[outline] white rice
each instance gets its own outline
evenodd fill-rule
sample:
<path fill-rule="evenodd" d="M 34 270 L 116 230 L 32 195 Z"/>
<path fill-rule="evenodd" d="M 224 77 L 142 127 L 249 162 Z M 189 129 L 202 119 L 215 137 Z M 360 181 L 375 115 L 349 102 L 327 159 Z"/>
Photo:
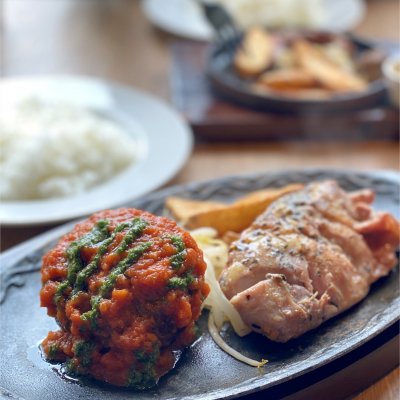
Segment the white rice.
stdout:
<path fill-rule="evenodd" d="M 301 27 L 316 28 L 325 20 L 324 3 L 322 0 L 218 0 L 218 2 L 225 6 L 235 18 L 241 27 L 248 28 L 255 25 L 259 25 L 271 28 L 294 27 Z"/>
<path fill-rule="evenodd" d="M 132 163 L 136 157 L 136 142 L 115 123 L 102 117 L 87 109 L 65 103 L 45 103 L 37 99 L 29 98 L 10 110 L 1 110 L 0 119 L 0 199 L 5 200 L 31 200 L 74 195 L 82 192 L 109 179 Z"/>

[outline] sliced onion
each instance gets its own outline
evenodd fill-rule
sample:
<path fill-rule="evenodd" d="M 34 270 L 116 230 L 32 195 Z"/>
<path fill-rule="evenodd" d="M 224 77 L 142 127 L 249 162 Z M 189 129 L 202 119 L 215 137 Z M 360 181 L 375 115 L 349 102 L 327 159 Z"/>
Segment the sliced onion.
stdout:
<path fill-rule="evenodd" d="M 206 254 L 204 258 L 207 264 L 206 277 L 206 282 L 210 285 L 211 291 L 209 296 L 205 302 L 205 307 L 211 309 L 214 314 L 214 320 L 217 327 L 221 329 L 224 322 L 228 320 L 231 323 L 234 330 L 240 337 L 244 336 L 250 333 L 251 329 L 244 323 L 239 313 L 224 295 L 216 278 L 213 266 Z"/>
<path fill-rule="evenodd" d="M 219 347 L 228 354 L 238 360 L 251 366 L 259 368 L 265 365 L 268 361 L 264 359 L 257 361 L 246 356 L 229 346 L 224 340 L 221 336 L 218 330 L 214 321 L 213 311 L 211 310 L 209 314 L 208 323 L 208 329 L 212 338 Z"/>
<path fill-rule="evenodd" d="M 261 367 L 267 363 L 267 360 L 256 361 L 242 354 L 228 345 L 221 336 L 219 332 L 226 321 L 230 322 L 236 334 L 242 337 L 251 332 L 250 327 L 244 323 L 239 313 L 225 296 L 221 289 L 218 281 L 216 277 L 216 270 L 222 269 L 228 257 L 228 248 L 225 242 L 217 238 L 217 232 L 211 228 L 201 228 L 191 232 L 198 245 L 204 251 L 204 258 L 207 265 L 205 278 L 211 289 L 210 293 L 204 303 L 204 307 L 210 310 L 208 322 L 208 328 L 211 336 L 218 346 L 224 351 L 236 359 L 249 365 L 255 367 Z"/>

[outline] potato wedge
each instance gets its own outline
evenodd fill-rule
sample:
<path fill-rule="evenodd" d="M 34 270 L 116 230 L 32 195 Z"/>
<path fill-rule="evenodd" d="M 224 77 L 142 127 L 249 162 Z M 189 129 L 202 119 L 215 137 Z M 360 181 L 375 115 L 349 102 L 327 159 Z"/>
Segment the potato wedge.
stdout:
<path fill-rule="evenodd" d="M 218 202 L 210 201 L 204 201 L 194 200 L 172 196 L 167 198 L 165 205 L 166 208 L 176 220 L 183 223 L 189 218 L 194 215 L 202 212 L 206 212 L 217 209 L 225 208 L 227 204 Z"/>
<path fill-rule="evenodd" d="M 284 69 L 266 72 L 260 76 L 257 82 L 272 89 L 286 90 L 290 90 L 308 88 L 314 88 L 319 86 L 313 75 L 307 71 L 299 68 L 293 68 L 289 69 Z"/>
<path fill-rule="evenodd" d="M 293 89 L 289 90 L 287 89 L 283 90 L 279 89 L 271 89 L 269 92 L 282 97 L 297 99 L 300 100 L 326 100 L 333 97 L 332 96 L 336 93 L 330 90 L 319 88 L 304 88 L 300 89 Z"/>
<path fill-rule="evenodd" d="M 273 201 L 285 194 L 302 189 L 305 185 L 298 183 L 294 183 L 281 188 L 269 188 L 253 191 L 245 195 L 238 198 L 233 204 L 237 205 L 240 204 L 251 204 L 259 202 L 267 201 L 269 205 Z M 273 200 L 269 203 L 272 196 Z"/>
<path fill-rule="evenodd" d="M 304 40 L 297 40 L 293 46 L 297 63 L 302 68 L 311 74 L 316 80 L 329 89 L 340 92 L 347 91 L 361 91 L 367 89 L 367 82 L 355 74 L 341 70 L 340 68 L 331 61 L 321 52 L 311 44 Z"/>
<path fill-rule="evenodd" d="M 234 58 L 234 66 L 239 74 L 245 77 L 251 77 L 259 75 L 261 73 L 271 65 L 273 57 L 274 45 L 274 41 L 270 34 L 268 34 L 263 28 L 254 27 L 247 31 L 240 46 L 237 51 Z"/>
<path fill-rule="evenodd" d="M 298 184 L 294 184 L 278 189 L 268 189 L 255 192 L 245 196 L 234 203 L 221 208 L 204 211 L 192 215 L 184 221 L 184 226 L 189 229 L 193 229 L 201 227 L 212 227 L 217 230 L 221 237 L 228 231 L 241 232 L 251 224 L 257 216 L 263 212 L 268 205 L 283 195 L 299 189 L 303 186 Z"/>

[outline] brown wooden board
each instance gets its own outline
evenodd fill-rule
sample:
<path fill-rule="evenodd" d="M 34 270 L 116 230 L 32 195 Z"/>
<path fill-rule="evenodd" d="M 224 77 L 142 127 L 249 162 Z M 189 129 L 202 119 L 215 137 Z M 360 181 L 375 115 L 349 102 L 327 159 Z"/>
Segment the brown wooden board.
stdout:
<path fill-rule="evenodd" d="M 371 108 L 340 112 L 281 112 L 266 110 L 249 109 L 235 103 L 230 99 L 224 98 L 212 88 L 206 73 L 208 50 L 207 44 L 190 41 L 175 41 L 171 47 L 172 60 L 171 73 L 171 94 L 174 105 L 182 112 L 190 124 L 197 138 L 204 140 L 318 140 L 397 140 L 399 133 L 399 111 L 388 104 L 386 96 L 381 97 Z"/>

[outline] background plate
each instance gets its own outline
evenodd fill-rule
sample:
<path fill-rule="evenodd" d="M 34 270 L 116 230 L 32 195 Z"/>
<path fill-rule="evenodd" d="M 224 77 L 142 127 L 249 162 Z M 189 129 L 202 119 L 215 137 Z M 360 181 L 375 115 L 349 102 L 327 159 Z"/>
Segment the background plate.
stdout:
<path fill-rule="evenodd" d="M 7 104 L 32 96 L 47 101 L 64 101 L 87 108 L 115 122 L 136 141 L 138 149 L 138 158 L 134 164 L 104 183 L 96 186 L 79 195 L 46 200 L 28 201 L 2 202 L 0 208 L 0 223 L 10 225 L 26 225 L 50 223 L 70 219 L 89 214 L 102 209 L 118 206 L 158 187 L 173 177 L 181 168 L 191 153 L 192 143 L 192 134 L 188 126 L 180 115 L 160 101 L 142 92 L 116 84 L 91 78 L 64 76 L 5 79 L 0 81 L 0 91 Z"/>
<path fill-rule="evenodd" d="M 230 398 L 272 387 L 318 369 L 368 342 L 397 321 L 400 316 L 399 279 L 398 267 L 387 277 L 375 283 L 366 299 L 346 312 L 301 337 L 286 344 L 276 344 L 257 334 L 251 334 L 244 338 L 239 338 L 228 328 L 224 333 L 226 340 L 233 346 L 253 358 L 269 358 L 269 363 L 262 369 L 252 368 L 233 359 L 218 348 L 207 333 L 205 312 L 201 318 L 200 325 L 203 335 L 192 347 L 185 352 L 174 370 L 162 379 L 157 387 L 151 390 L 139 392 L 115 388 L 91 381 L 73 382 L 62 377 L 57 366 L 50 365 L 41 359 L 38 346 L 49 330 L 56 330 L 56 324 L 38 304 L 38 293 L 40 289 L 40 277 L 39 270 L 42 256 L 60 235 L 72 228 L 69 224 L 7 251 L 0 259 L 2 266 L 1 272 L 0 339 L 0 385 L 2 394 L 28 400 L 66 400 L 71 398 L 92 400 L 137 399 L 141 400 L 183 398 L 208 400 L 222 398 Z M 231 200 L 249 191 L 261 188 L 282 186 L 292 182 L 304 182 L 329 178 L 337 179 L 341 186 L 348 190 L 370 187 L 376 191 L 376 208 L 389 211 L 399 217 L 399 195 L 400 175 L 394 172 L 363 173 L 321 170 L 306 170 L 263 174 L 240 177 L 232 177 L 206 182 L 174 187 L 153 194 L 128 205 L 162 214 L 165 196 L 176 195 L 200 199 Z"/>
<path fill-rule="evenodd" d="M 146 15 L 155 26 L 170 33 L 190 39 L 205 41 L 212 39 L 213 34 L 212 29 L 207 21 L 204 17 L 200 8 L 196 3 L 196 0 L 142 0 L 143 9 Z M 365 3 L 361 0 L 323 0 L 323 6 L 325 11 L 325 15 L 316 28 L 338 32 L 350 30 L 358 24 L 364 15 L 365 11 Z"/>

